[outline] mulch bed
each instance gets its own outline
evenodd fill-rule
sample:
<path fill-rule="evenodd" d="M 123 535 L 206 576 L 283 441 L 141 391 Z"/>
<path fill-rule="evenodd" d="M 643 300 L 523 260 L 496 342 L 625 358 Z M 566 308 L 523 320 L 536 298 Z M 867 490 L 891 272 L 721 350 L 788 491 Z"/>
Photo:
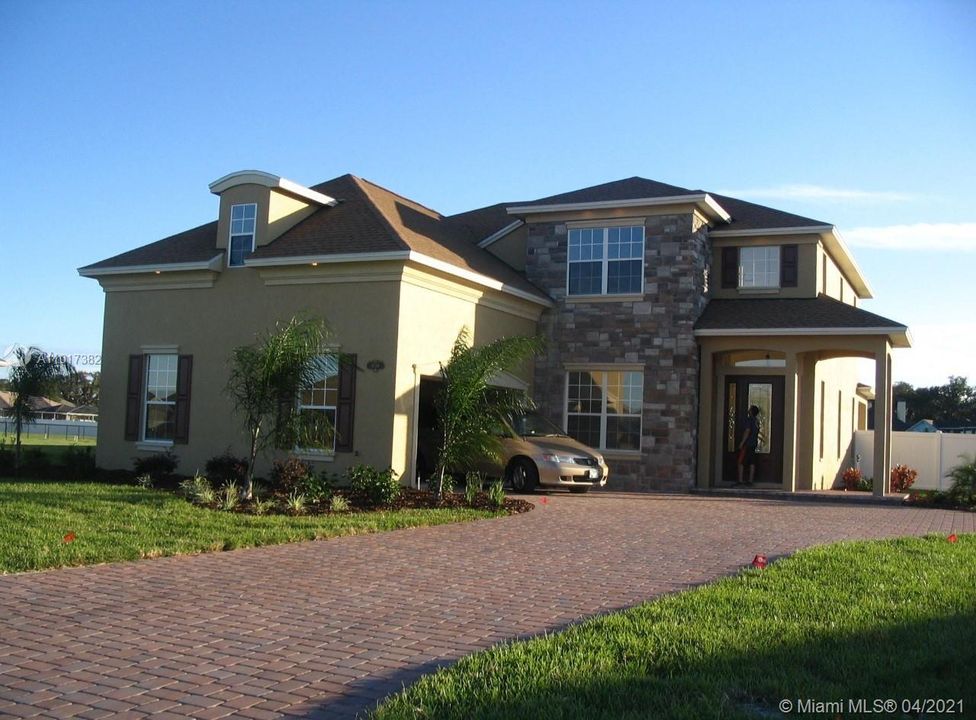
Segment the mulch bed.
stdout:
<path fill-rule="evenodd" d="M 398 499 L 391 504 L 379 506 L 372 505 L 364 495 L 347 489 L 338 489 L 332 494 L 344 497 L 349 501 L 349 512 L 393 511 L 415 509 L 470 509 L 492 511 L 501 511 L 511 515 L 527 512 L 534 509 L 534 505 L 524 500 L 506 497 L 502 508 L 496 507 L 490 500 L 487 493 L 479 493 L 472 504 L 468 503 L 463 493 L 448 493 L 440 503 L 433 493 L 408 488 L 404 488 Z M 329 501 L 318 503 L 308 502 L 302 515 L 336 514 L 329 510 Z M 277 514 L 288 513 L 284 511 L 286 495 L 276 494 L 272 497 L 277 501 L 277 507 L 272 513 Z M 251 501 L 243 501 L 233 511 L 248 514 L 254 514 Z"/>
<path fill-rule="evenodd" d="M 954 501 L 948 497 L 943 492 L 935 491 L 917 491 L 909 493 L 903 502 L 904 504 L 919 507 L 956 510 L 972 512 L 976 512 L 976 506 L 968 506 Z"/>

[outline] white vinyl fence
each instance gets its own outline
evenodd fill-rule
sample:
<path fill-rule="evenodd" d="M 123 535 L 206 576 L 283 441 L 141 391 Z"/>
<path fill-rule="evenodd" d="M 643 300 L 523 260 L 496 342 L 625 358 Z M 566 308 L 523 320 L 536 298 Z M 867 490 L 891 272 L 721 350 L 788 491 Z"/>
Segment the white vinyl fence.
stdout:
<path fill-rule="evenodd" d="M 976 453 L 976 434 L 906 432 L 891 432 L 892 449 L 891 456 L 891 465 L 906 464 L 919 472 L 913 487 L 918 489 L 945 490 L 952 484 L 945 476 L 950 469 L 964 462 L 962 455 L 973 457 Z M 860 455 L 860 467 L 864 477 L 874 477 L 873 461 L 874 431 L 856 431 L 854 442 L 854 455 Z"/>
<path fill-rule="evenodd" d="M 90 421 L 58 420 L 39 420 L 33 423 L 25 424 L 22 428 L 22 439 L 37 438 L 75 440 L 85 438 L 96 439 L 97 435 L 98 423 Z M 7 436 L 8 440 L 16 434 L 16 427 L 12 418 L 0 418 L 0 437 Z"/>

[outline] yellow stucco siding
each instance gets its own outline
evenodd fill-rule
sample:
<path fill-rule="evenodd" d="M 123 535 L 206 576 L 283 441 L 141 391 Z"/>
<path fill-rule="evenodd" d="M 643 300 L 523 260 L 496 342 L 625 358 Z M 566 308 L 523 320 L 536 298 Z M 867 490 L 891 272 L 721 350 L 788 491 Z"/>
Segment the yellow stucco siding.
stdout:
<path fill-rule="evenodd" d="M 835 262 L 823 246 L 819 245 L 817 249 L 817 265 L 818 269 L 817 282 L 818 292 L 851 305 L 856 305 L 857 300 L 856 295 L 850 283 L 840 270 Z"/>
<path fill-rule="evenodd" d="M 253 342 L 257 333 L 303 310 L 324 316 L 334 331 L 334 340 L 342 352 L 356 353 L 361 367 L 371 359 L 382 359 L 387 366 L 382 372 L 358 372 L 355 420 L 355 446 L 358 454 L 338 452 L 333 463 L 320 465 L 339 470 L 357 461 L 385 467 L 391 463 L 392 414 L 399 292 L 397 275 L 380 275 L 372 268 L 373 280 L 353 276 L 347 264 L 332 282 L 321 275 L 314 284 L 266 285 L 261 274 L 251 268 L 229 269 L 221 273 L 213 288 L 106 293 L 101 414 L 97 461 L 104 468 L 130 467 L 134 456 L 148 454 L 123 438 L 128 355 L 145 353 L 145 346 L 174 345 L 180 354 L 193 355 L 190 444 L 172 446 L 180 461 L 179 472 L 190 473 L 203 466 L 208 458 L 228 450 L 244 456 L 247 443 L 229 398 L 224 392 L 232 348 Z M 257 472 L 266 474 L 269 462 L 262 459 Z"/>
<path fill-rule="evenodd" d="M 857 427 L 857 400 L 858 360 L 850 358 L 833 358 L 815 362 L 812 409 L 813 413 L 812 489 L 830 489 L 839 483 L 844 469 L 854 464 L 853 451 L 853 435 Z"/>
<path fill-rule="evenodd" d="M 526 265 L 527 226 L 523 225 L 511 232 L 507 235 L 491 244 L 486 249 L 491 253 L 517 270 L 524 272 Z"/>
<path fill-rule="evenodd" d="M 270 242 L 301 221 L 315 212 L 320 207 L 275 190 L 270 190 L 268 200 L 269 204 L 268 211 L 268 224 L 263 245 Z"/>
<path fill-rule="evenodd" d="M 371 262 L 269 269 L 235 268 L 218 273 L 212 287 L 107 291 L 103 343 L 102 411 L 97 456 L 98 465 L 109 468 L 131 467 L 132 458 L 153 452 L 124 439 L 125 405 L 129 355 L 146 353 L 153 346 L 193 357 L 189 444 L 174 444 L 171 450 L 180 457 L 179 473 L 202 470 L 208 458 L 228 450 L 243 457 L 248 444 L 225 390 L 232 349 L 254 341 L 257 333 L 304 310 L 324 317 L 332 328 L 334 344 L 340 352 L 356 354 L 358 364 L 353 453 L 337 453 L 330 461 L 316 460 L 314 466 L 339 472 L 356 463 L 367 463 L 379 468 L 392 467 L 403 476 L 413 461 L 413 425 L 416 382 L 420 375 L 435 375 L 441 362 L 446 362 L 461 326 L 467 326 L 478 345 L 505 336 L 534 334 L 540 306 L 445 275 L 396 262 Z M 165 276 L 141 276 L 138 283 L 124 281 L 126 287 L 150 288 L 167 282 Z M 257 473 L 267 474 L 271 458 L 260 458 Z M 531 367 L 519 369 L 520 377 L 531 378 Z"/>
<path fill-rule="evenodd" d="M 712 243 L 709 291 L 713 299 L 732 299 L 756 297 L 808 298 L 817 296 L 820 276 L 818 248 L 819 242 L 815 236 L 805 235 L 791 236 L 752 237 L 744 238 L 715 238 Z M 722 249 L 730 246 L 741 247 L 781 246 L 793 244 L 798 245 L 797 258 L 798 271 L 796 287 L 782 287 L 771 290 L 766 289 L 756 290 L 733 288 L 722 288 Z"/>
<path fill-rule="evenodd" d="M 393 468 L 400 474 L 411 475 L 416 438 L 415 414 L 420 377 L 439 375 L 440 364 L 448 361 L 457 336 L 463 327 L 467 327 L 475 344 L 482 345 L 502 337 L 536 334 L 536 321 L 541 307 L 432 272 L 425 272 L 408 265 L 400 285 L 399 308 L 399 326 L 396 343 L 398 349 L 395 373 L 395 400 L 393 449 Z M 513 373 L 529 385 L 532 376 L 531 363 Z"/>

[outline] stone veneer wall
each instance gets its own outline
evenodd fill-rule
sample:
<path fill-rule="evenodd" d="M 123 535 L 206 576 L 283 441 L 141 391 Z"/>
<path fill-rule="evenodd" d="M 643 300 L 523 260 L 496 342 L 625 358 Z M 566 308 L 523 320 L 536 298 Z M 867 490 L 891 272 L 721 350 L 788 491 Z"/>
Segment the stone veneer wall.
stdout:
<path fill-rule="evenodd" d="M 650 215 L 645 222 L 645 293 L 642 300 L 584 302 L 566 300 L 567 226 L 563 223 L 529 223 L 526 272 L 529 279 L 544 289 L 557 301 L 554 308 L 543 313 L 539 327 L 549 340 L 547 356 L 535 363 L 535 398 L 544 413 L 561 426 L 564 415 L 566 364 L 591 363 L 611 367 L 616 363 L 644 363 L 644 399 L 640 458 L 626 460 L 607 457 L 610 473 L 608 488 L 627 490 L 685 490 L 694 484 L 696 469 L 699 354 L 692 327 L 707 303 L 709 251 L 707 226 L 697 214 Z"/>

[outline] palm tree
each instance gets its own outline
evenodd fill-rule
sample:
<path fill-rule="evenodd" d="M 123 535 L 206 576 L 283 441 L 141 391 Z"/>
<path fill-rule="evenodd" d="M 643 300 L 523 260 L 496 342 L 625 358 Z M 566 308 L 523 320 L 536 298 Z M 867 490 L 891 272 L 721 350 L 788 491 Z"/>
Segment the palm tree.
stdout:
<path fill-rule="evenodd" d="M 261 336 L 255 344 L 237 347 L 232 354 L 230 375 L 225 391 L 232 397 L 249 440 L 248 467 L 244 494 L 249 500 L 252 496 L 255 461 L 259 452 L 272 445 L 277 448 L 308 447 L 314 444 L 313 438 L 320 437 L 323 431 L 321 414 L 303 415 L 297 411 L 297 397 L 302 388 L 309 386 L 319 377 L 324 360 L 323 345 L 332 333 L 323 319 L 299 314 L 283 325 L 279 323 L 274 330 Z"/>
<path fill-rule="evenodd" d="M 16 432 L 15 455 L 15 470 L 19 470 L 21 457 L 21 434 L 23 425 L 36 421 L 37 413 L 31 402 L 32 398 L 40 397 L 55 391 L 65 377 L 75 372 L 73 366 L 63 357 L 46 353 L 35 347 L 16 349 L 14 366 L 10 374 L 10 389 L 15 395 L 12 408 Z"/>
<path fill-rule="evenodd" d="M 446 488 L 445 477 L 448 472 L 462 468 L 480 458 L 498 459 L 501 447 L 500 441 L 493 431 L 499 414 L 525 409 L 531 403 L 522 392 L 503 388 L 491 387 L 490 380 L 498 374 L 512 369 L 527 358 L 540 352 L 544 346 L 541 338 L 519 336 L 499 339 L 489 344 L 477 347 L 469 346 L 469 330 L 464 326 L 456 339 L 449 362 L 441 367 L 443 385 L 437 400 L 437 409 L 441 446 L 433 483 L 438 498 L 442 498 Z"/>

